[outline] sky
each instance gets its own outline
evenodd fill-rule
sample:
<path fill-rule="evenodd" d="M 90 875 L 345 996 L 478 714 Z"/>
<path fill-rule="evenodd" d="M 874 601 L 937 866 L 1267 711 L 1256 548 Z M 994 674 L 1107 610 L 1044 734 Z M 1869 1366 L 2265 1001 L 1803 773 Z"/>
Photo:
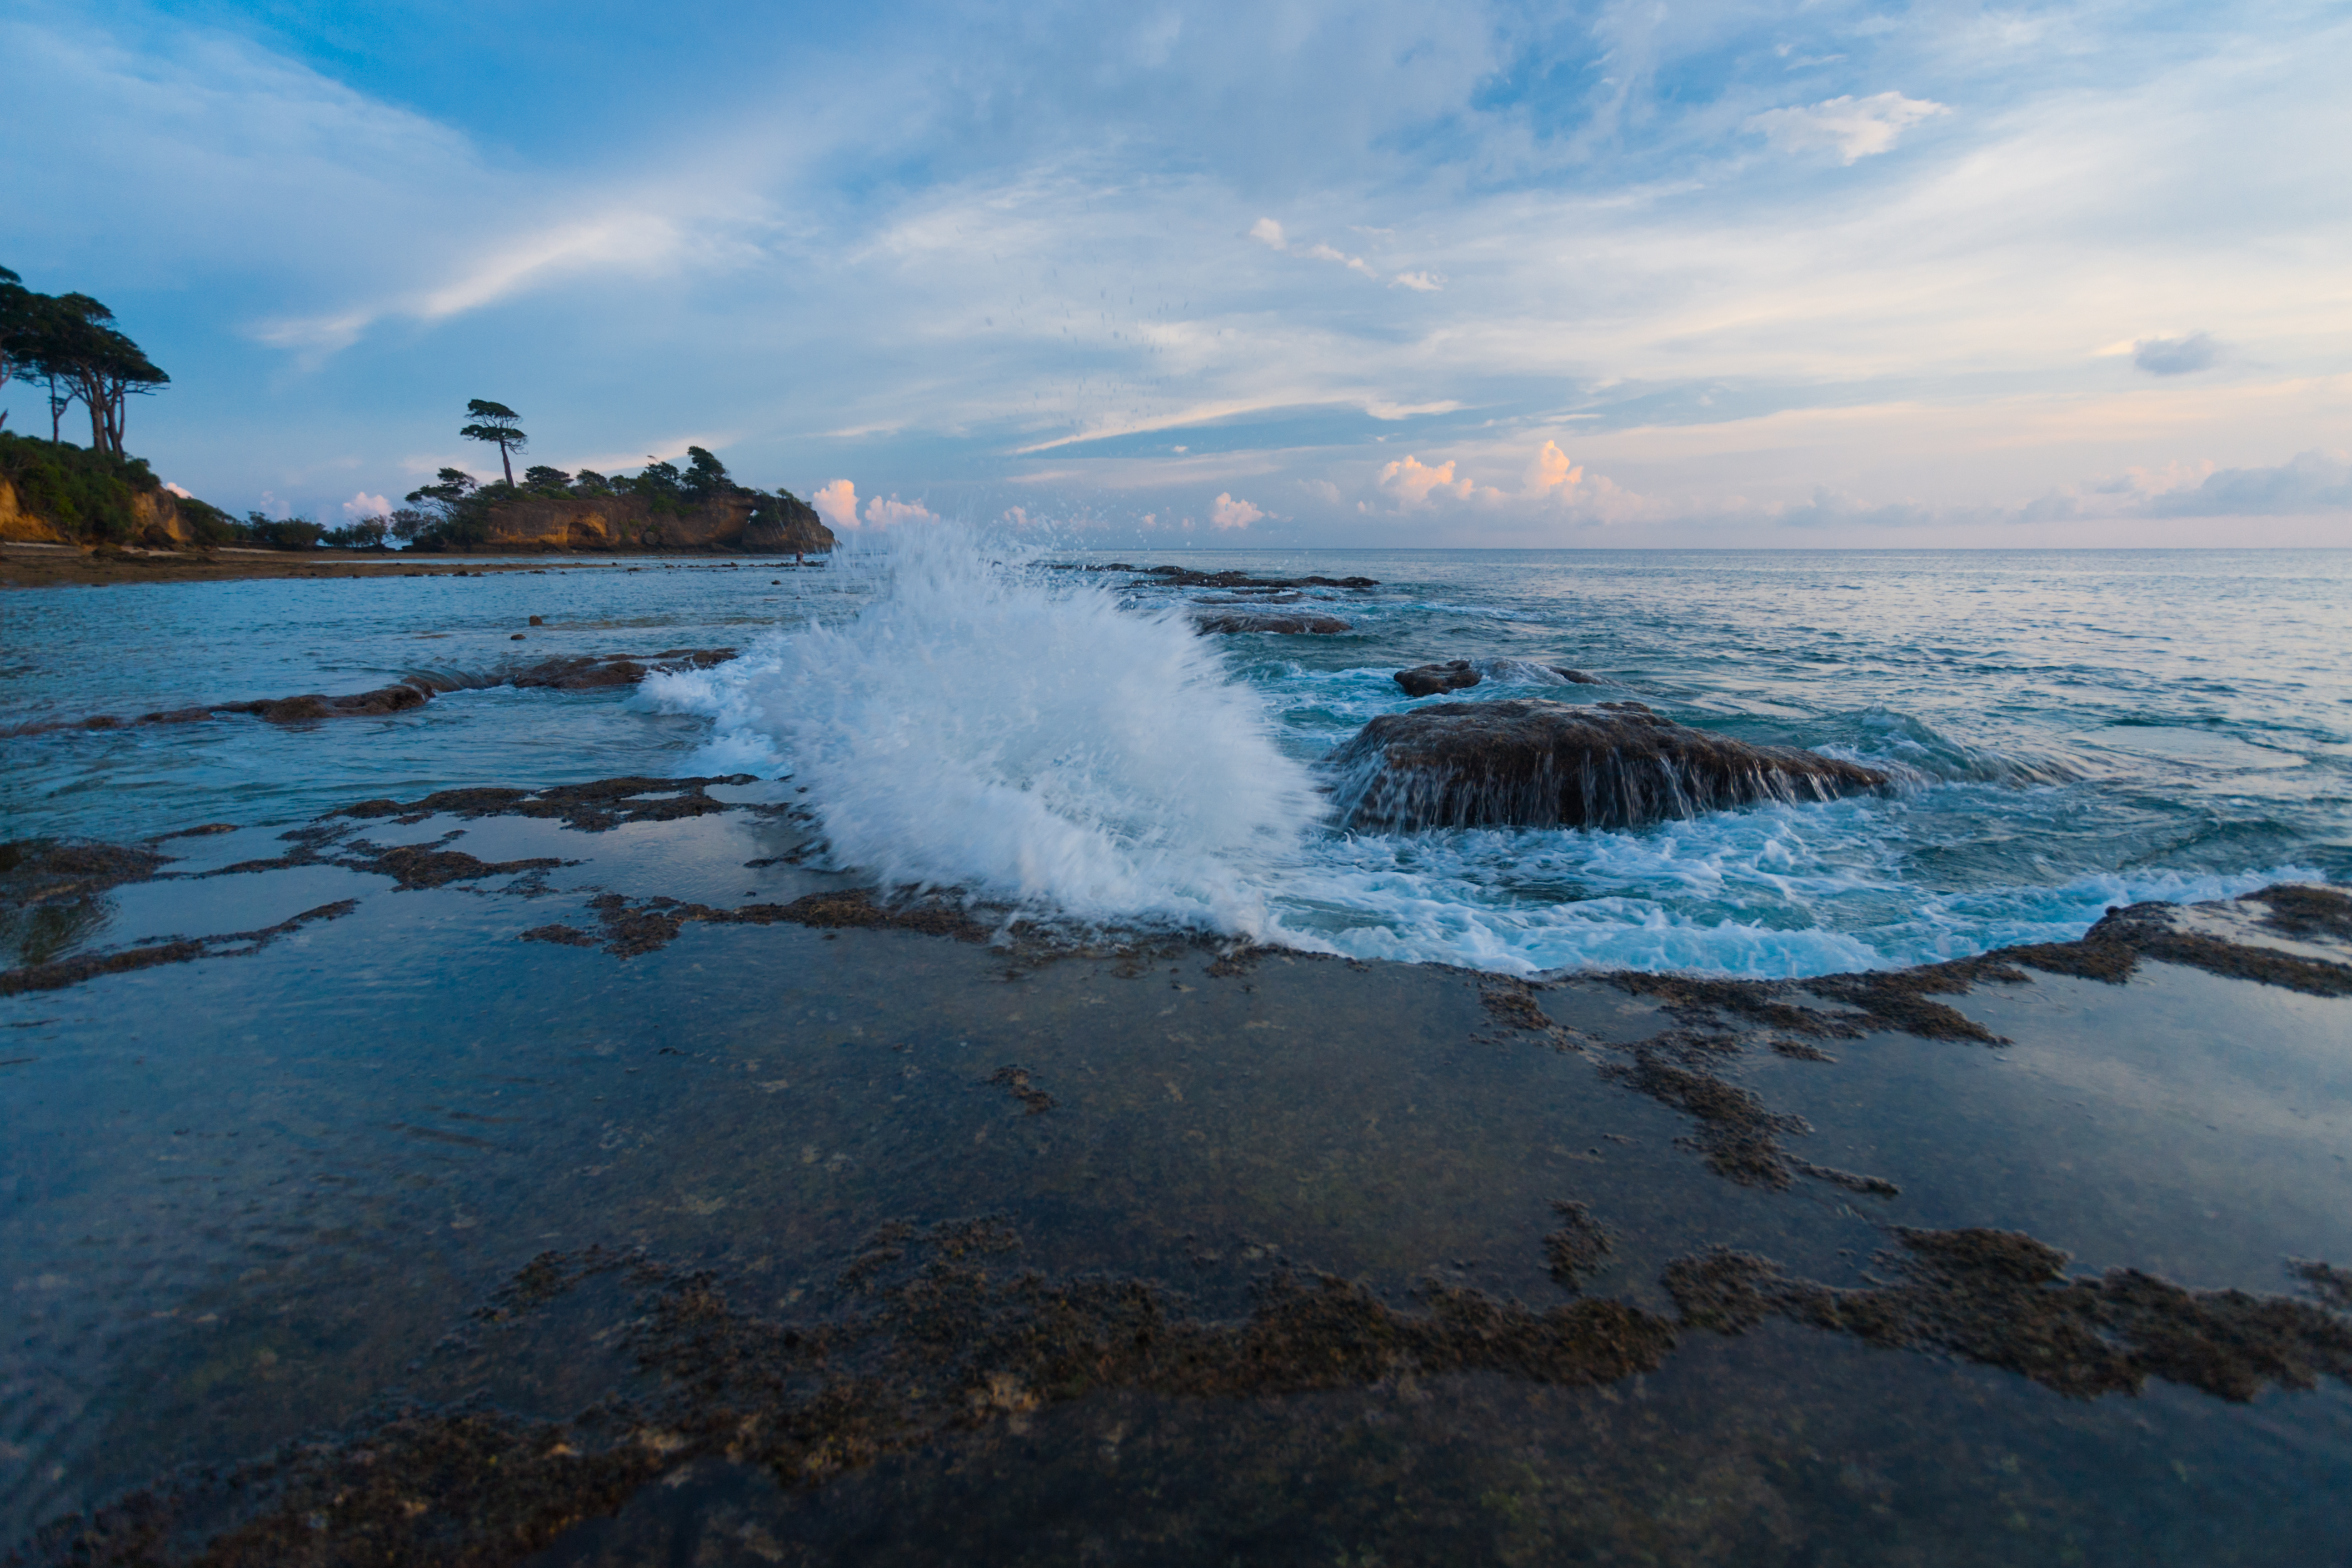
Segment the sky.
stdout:
<path fill-rule="evenodd" d="M 166 479 L 220 506 L 340 521 L 394 504 L 445 464 L 494 476 L 498 455 L 457 437 L 470 397 L 519 409 L 535 462 L 612 471 L 709 447 L 746 483 L 792 489 L 843 531 L 973 520 L 1100 548 L 2347 545 L 2352 523 L 2352 5 L 1444 1 L 616 5 L 601 0 L 0 1 L 11 126 L 0 159 L 0 258 L 35 289 L 97 295 L 173 380 L 131 411 L 130 443 Z M 6 429 L 47 431 L 41 395 L 9 384 Z"/>

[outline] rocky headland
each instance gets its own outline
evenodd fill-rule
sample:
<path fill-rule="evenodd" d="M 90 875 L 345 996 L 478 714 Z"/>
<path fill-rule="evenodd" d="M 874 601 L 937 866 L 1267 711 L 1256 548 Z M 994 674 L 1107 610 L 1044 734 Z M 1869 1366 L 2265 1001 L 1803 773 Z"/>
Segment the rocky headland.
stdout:
<path fill-rule="evenodd" d="M 793 497 L 748 492 L 720 494 L 686 504 L 664 504 L 662 498 L 628 494 L 553 496 L 526 492 L 482 508 L 478 539 L 420 539 L 418 548 L 446 552 L 508 554 L 541 552 L 674 551 L 820 553 L 832 552 L 837 541 L 813 508 Z"/>

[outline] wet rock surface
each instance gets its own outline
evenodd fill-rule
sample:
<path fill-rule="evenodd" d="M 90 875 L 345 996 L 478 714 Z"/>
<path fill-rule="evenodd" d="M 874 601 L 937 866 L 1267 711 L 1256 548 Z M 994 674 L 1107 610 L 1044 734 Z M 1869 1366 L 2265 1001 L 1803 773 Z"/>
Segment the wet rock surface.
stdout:
<path fill-rule="evenodd" d="M 1322 613 L 1270 609 L 1235 609 L 1210 608 L 1192 612 L 1193 622 L 1202 633 L 1219 635 L 1276 634 L 1282 635 L 1335 635 L 1352 631 L 1351 624 L 1339 617 Z"/>
<path fill-rule="evenodd" d="M 1271 591 L 1314 587 L 1338 588 L 1360 591 L 1380 586 L 1380 581 L 1362 576 L 1338 578 L 1318 575 L 1289 577 L 1264 577 L 1232 570 L 1211 573 L 1174 566 L 1139 568 L 1116 563 L 1099 568 L 1108 571 L 1139 571 L 1143 574 L 1131 587 L 1205 587 L 1241 591 Z"/>
<path fill-rule="evenodd" d="M 563 924 L 551 924 L 522 932 L 520 939 L 577 946 L 603 945 L 608 952 L 625 959 L 657 951 L 674 942 L 688 923 L 752 925 L 793 924 L 824 929 L 894 929 L 971 942 L 986 942 L 991 930 L 957 908 L 917 902 L 893 907 L 861 889 L 813 894 L 786 904 L 754 904 L 728 909 L 658 897 L 636 904 L 621 895 L 607 893 L 591 901 L 604 929 L 601 935 Z"/>
<path fill-rule="evenodd" d="M 37 1563 L 668 1561 L 689 1517 L 712 1561 L 855 1561 L 887 1521 L 934 1510 L 968 1478 L 990 1517 L 1051 1518 L 1148 1493 L 1359 1521 L 1349 1552 L 1460 1561 L 1514 1518 L 1526 1557 L 1803 1563 L 1925 1513 L 1922 1489 L 1954 1476 L 1935 1561 L 1997 1562 L 1989 1501 L 2035 1520 L 2034 1551 L 2104 1518 L 2072 1481 L 2017 1500 L 2002 1456 L 2031 1478 L 2122 1463 L 2125 1425 L 2065 1438 L 2048 1413 L 2168 1382 L 2217 1401 L 2309 1399 L 2284 1421 L 2334 1419 L 2352 1364 L 2345 1270 L 2298 1256 L 2276 1295 L 2260 1280 L 2083 1237 L 1984 1196 L 2002 1149 L 1926 1170 L 1908 1132 L 1860 1142 L 1838 1121 L 1894 1059 L 2008 1066 L 2032 1039 L 2007 1002 L 2042 982 L 2095 1008 L 2157 964 L 2188 963 L 2162 983 L 2335 1009 L 2336 889 L 2279 887 L 2223 905 L 2116 910 L 2088 936 L 1909 971 L 1766 983 L 1661 974 L 1522 981 L 1181 941 L 1033 942 L 1009 913 L 837 886 L 802 868 L 790 810 L 719 800 L 720 779 L 632 778 L 369 802 L 284 836 L 282 858 L 231 864 L 242 845 L 16 846 L 0 876 L 26 907 L 207 878 L 372 873 L 380 890 L 258 930 L 123 948 L 0 979 L 0 994 L 60 990 L 140 966 L 243 955 L 232 978 L 276 1007 L 264 1057 L 212 1069 L 266 1087 L 352 1047 L 382 1054 L 352 1104 L 385 1142 L 337 1145 L 327 1181 L 267 1224 L 269 1270 L 180 1305 L 169 1375 L 129 1368 L 124 1421 L 219 1431 L 189 1472 L 141 1462 L 19 1550 Z M 194 1058 L 231 1049 L 155 994 L 100 986 L 110 1021 Z M 310 1148 L 337 1120 L 312 1089 L 236 1105 L 219 1149 L 289 1122 Z M 416 1328 L 383 1302 L 471 1247 L 499 1264 Z M 2150 1401 L 2149 1471 L 2128 1510 L 2153 1508 L 2192 1429 Z M 70 1058 L 51 1043 L 0 1055 L 1 1082 L 56 1093 Z M 451 960 L 466 983 L 372 1030 L 418 963 Z M 390 1208 L 345 1244 L 334 1184 L 371 1169 L 397 1172 L 358 1197 Z M 131 1159 L 176 1173 L 178 1108 L 154 1139 L 109 1130 Z M 302 1284 L 309 1258 L 349 1246 L 349 1300 Z M 1715 1521 L 1658 1547 L 1702 1475 Z M 489 825 L 390 847 L 384 822 Z M 2326 1456 L 2290 1473 L 2295 1498 L 2326 1498 Z M 1185 1558 L 1204 1521 L 1180 1514 L 1160 1544 Z M 2125 1266 L 2074 1277 L 2056 1241 Z M 362 974 L 306 1026 L 298 1001 Z M 2343 1257 L 2325 1226 L 2282 1251 Z M 1234 1552 L 1275 1540 L 1256 1519 L 1235 1526 Z M 463 929 L 462 944 L 410 954 L 431 931 Z M 1926 1536 L 1896 1532 L 1874 1557 L 1898 1561 Z M 1065 1562 L 1077 1548 L 1048 1532 L 1031 1555 Z M 1787 1412 L 1752 1455 L 1738 1436 Z M 105 1046 L 100 1071 L 153 1045 Z"/>
<path fill-rule="evenodd" d="M 479 787 L 436 792 L 407 804 L 383 799 L 359 802 L 335 815 L 360 819 L 391 818 L 404 823 L 421 822 L 436 814 L 459 817 L 509 816 L 555 819 L 578 831 L 601 832 L 625 824 L 678 820 L 726 811 L 728 805 L 707 794 L 709 785 L 740 785 L 754 782 L 751 774 L 677 778 L 627 777 L 530 790 L 504 787 Z"/>
<path fill-rule="evenodd" d="M 2352 1321 L 2336 1310 L 2289 1298 L 2260 1297 L 2238 1290 L 2194 1291 L 2127 1268 L 2095 1278 L 2067 1278 L 2068 1255 L 2021 1233 L 1981 1228 L 1934 1231 L 1895 1227 L 1897 1246 L 1880 1257 L 1900 1278 L 1885 1287 L 1840 1289 L 1790 1277 L 1767 1259 L 1725 1249 L 1669 1266 L 1665 1281 L 1688 1325 L 1738 1334 L 1774 1314 L 1889 1348 L 1934 1350 L 2008 1370 L 2078 1399 L 2140 1392 L 2150 1377 L 2187 1385 L 2222 1399 L 2244 1404 L 2268 1386 L 2309 1390 L 2324 1377 L 2352 1380 Z"/>
<path fill-rule="evenodd" d="M 565 1418 L 537 1418 L 482 1405 L 400 1407 L 262 1461 L 194 1473 L 48 1525 L 16 1560 L 39 1564 L 523 1563 L 640 1495 L 677 1489 L 715 1461 L 762 1472 L 786 1495 L 835 1488 L 900 1454 L 1028 1434 L 1055 1409 L 1138 1394 L 1205 1404 L 1228 1423 L 1255 1402 L 1342 1390 L 1402 1389 L 1482 1373 L 1536 1388 L 1596 1389 L 1661 1370 L 1688 1333 L 1742 1336 L 1778 1316 L 1883 1349 L 1928 1352 L 2006 1369 L 2077 1400 L 2137 1393 L 2153 1377 L 2242 1404 L 2269 1385 L 2298 1390 L 2352 1376 L 2352 1319 L 2300 1300 L 2184 1289 L 2130 1269 L 2068 1279 L 2065 1254 L 2018 1232 L 1897 1229 L 1883 1260 L 1899 1278 L 1879 1288 L 1837 1289 L 1793 1277 L 1763 1258 L 1722 1248 L 1669 1262 L 1662 1280 L 1677 1310 L 1672 1318 L 1604 1297 L 1538 1308 L 1433 1279 L 1401 1307 L 1350 1279 L 1283 1266 L 1261 1277 L 1245 1317 L 1209 1317 L 1157 1280 L 1115 1277 L 1056 1278 L 1020 1265 L 1021 1234 L 1000 1215 L 933 1224 L 887 1223 L 792 1313 L 761 1311 L 756 1282 L 611 1248 L 541 1253 L 472 1315 L 475 1331 L 443 1342 L 482 1370 L 542 1334 L 608 1345 L 628 1370 L 614 1391 Z M 1548 1248 L 1567 1289 L 1610 1245 L 1580 1205 L 1564 1204 Z M 737 1531 L 765 1560 L 782 1560 L 774 1538 Z"/>
<path fill-rule="evenodd" d="M 1758 746 L 1675 723 L 1633 701 L 1585 707 L 1538 699 L 1444 704 L 1376 718 L 1323 761 L 1339 817 L 1349 827 L 1365 830 L 1507 825 L 1624 827 L 1770 801 L 1813 801 L 1885 786 L 1890 776 L 1879 770 L 1790 748 Z"/>
<path fill-rule="evenodd" d="M 1003 1266 L 1021 1237 L 998 1219 L 885 1226 L 807 1313 L 777 1319 L 737 1304 L 718 1275 L 609 1252 L 541 1255 L 478 1316 L 509 1330 L 593 1277 L 620 1273 L 640 1292 L 618 1328 L 625 1351 L 655 1387 L 604 1401 L 565 1421 L 531 1421 L 492 1410 L 404 1410 L 335 1442 L 292 1450 L 278 1460 L 143 1493 L 45 1531 L 29 1561 L 103 1564 L 196 1560 L 214 1564 L 523 1560 L 584 1517 L 612 1511 L 630 1492 L 719 1456 L 765 1469 L 785 1487 L 818 1486 L 898 1452 L 998 1425 L 1020 1429 L 1040 1409 L 1126 1388 L 1196 1400 L 1265 1397 L 1484 1370 L 1568 1388 L 1610 1382 L 1656 1367 L 1676 1342 L 1669 1321 L 1612 1300 L 1582 1300 L 1538 1311 L 1465 1288 L 1429 1285 L 1417 1310 L 1396 1308 L 1358 1284 L 1328 1275 L 1277 1270 L 1260 1282 L 1254 1310 L 1239 1321 L 1200 1318 L 1165 1287 L 1137 1278 L 1058 1279 Z M 211 1535 L 198 1557 L 174 1549 L 199 1522 Z"/>
<path fill-rule="evenodd" d="M 735 657 L 735 648 L 671 649 L 647 656 L 574 656 L 544 660 L 512 669 L 482 673 L 424 672 L 405 678 L 400 684 L 338 697 L 315 694 L 200 705 L 146 713 L 131 719 L 104 714 L 76 721 L 41 721 L 0 731 L 6 736 L 26 736 L 69 729 L 112 730 L 135 726 L 196 722 L 225 715 L 250 715 L 272 723 L 294 725 L 339 719 L 384 717 L 422 708 L 436 694 L 507 686 L 566 690 L 599 689 L 636 684 L 651 672 L 707 668 Z"/>
<path fill-rule="evenodd" d="M 60 990 L 104 976 L 127 973 L 161 965 L 194 962 L 201 959 L 250 956 L 274 941 L 314 922 L 336 920 L 357 910 L 357 900 L 343 900 L 308 910 L 262 929 L 192 939 L 181 938 L 53 960 L 0 972 L 0 997 L 31 992 Z"/>

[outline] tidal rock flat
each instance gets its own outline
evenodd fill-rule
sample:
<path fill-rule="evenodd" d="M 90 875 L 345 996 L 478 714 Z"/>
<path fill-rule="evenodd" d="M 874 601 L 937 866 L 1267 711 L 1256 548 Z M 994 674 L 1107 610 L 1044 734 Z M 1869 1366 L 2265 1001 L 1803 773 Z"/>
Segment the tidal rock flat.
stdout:
<path fill-rule="evenodd" d="M 2086 936 L 1920 967 L 1766 981 L 1635 972 L 1517 979 L 1444 966 L 1352 963 L 1167 931 L 1051 931 L 825 871 L 793 787 L 735 775 L 455 789 L 351 804 L 305 825 L 207 823 L 140 843 L 0 846 L 0 906 L 21 967 L 0 973 L 7 1277 L 27 1281 L 0 1360 L 1 1559 L 31 1564 L 1063 1562 L 1061 1527 L 1139 1560 L 1226 1562 L 1318 1500 L 1301 1533 L 1323 1558 L 1486 1562 L 1506 1523 L 1514 1561 L 2205 1563 L 2223 1533 L 2253 1563 L 2335 1561 L 2352 1451 L 2352 1312 L 2343 1053 L 2352 901 L 2335 888 L 2281 885 L 2222 903 L 2117 909 Z M 1690 1476 L 1724 1477 L 1693 1517 Z M 1203 1517 L 1243 1521 L 1201 1547 Z"/>
<path fill-rule="evenodd" d="M 1675 723 L 1637 702 L 1610 702 L 1586 707 L 1539 699 L 1447 704 L 1376 718 L 1325 760 L 1341 819 L 1349 828 L 1377 830 L 1504 825 L 1624 827 L 1769 801 L 1822 800 L 1887 785 L 1891 776 L 1883 771 L 1797 749 L 1759 746 Z"/>

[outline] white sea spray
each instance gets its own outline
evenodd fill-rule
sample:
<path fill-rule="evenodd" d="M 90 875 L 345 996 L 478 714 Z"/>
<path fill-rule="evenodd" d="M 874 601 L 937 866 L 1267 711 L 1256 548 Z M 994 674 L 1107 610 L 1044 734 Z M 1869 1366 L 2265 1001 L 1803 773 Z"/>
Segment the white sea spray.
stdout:
<path fill-rule="evenodd" d="M 649 680 L 647 697 L 672 710 L 707 713 L 717 724 L 710 755 L 719 763 L 789 772 L 803 785 L 836 860 L 896 884 L 952 888 L 1087 920 L 1163 920 L 1253 934 L 1266 926 L 1265 861 L 1289 858 L 1320 808 L 1307 769 L 1280 751 L 1262 698 L 1228 676 L 1215 646 L 1196 635 L 1179 612 L 1131 610 L 1080 575 L 1023 570 L 961 527 L 900 531 L 866 549 L 845 551 L 831 570 L 870 575 L 872 595 L 849 620 L 780 632 L 721 668 Z"/>

